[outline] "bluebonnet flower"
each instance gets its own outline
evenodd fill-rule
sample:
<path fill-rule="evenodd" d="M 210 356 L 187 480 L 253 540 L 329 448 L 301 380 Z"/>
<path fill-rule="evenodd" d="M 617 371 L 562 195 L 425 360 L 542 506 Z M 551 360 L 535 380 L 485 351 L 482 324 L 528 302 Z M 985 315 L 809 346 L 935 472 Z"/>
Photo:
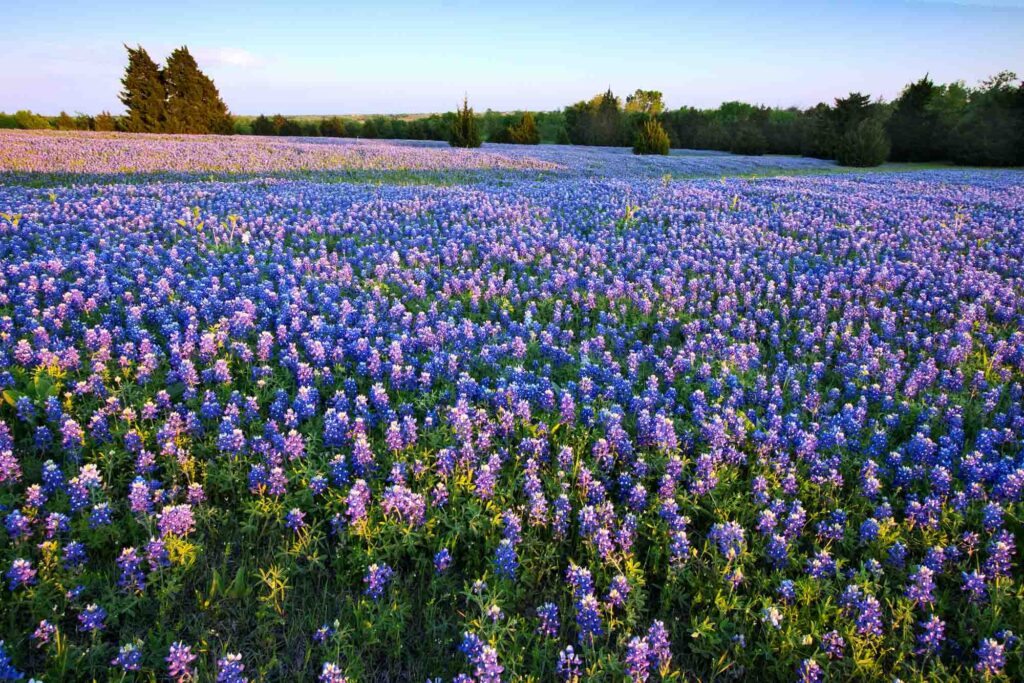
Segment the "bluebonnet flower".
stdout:
<path fill-rule="evenodd" d="M 37 627 L 29 638 L 35 643 L 37 649 L 49 643 L 57 631 L 57 627 L 45 619 L 40 621 Z"/>
<path fill-rule="evenodd" d="M 783 579 L 780 583 L 776 590 L 777 593 L 784 603 L 792 603 L 795 599 L 795 586 L 793 581 L 788 579 Z"/>
<path fill-rule="evenodd" d="M 933 592 L 935 588 L 934 577 L 934 572 L 926 566 L 920 566 L 915 572 L 910 575 L 911 583 L 906 589 L 905 594 L 908 598 L 920 606 L 930 605 L 935 602 Z"/>
<path fill-rule="evenodd" d="M 31 562 L 22 558 L 16 558 L 12 563 L 5 575 L 8 580 L 8 588 L 13 591 L 21 587 L 29 587 L 33 585 L 37 582 L 36 571 L 33 567 Z"/>
<path fill-rule="evenodd" d="M 515 546 L 507 539 L 502 539 L 499 544 L 495 552 L 494 564 L 497 575 L 514 579 L 519 565 Z"/>
<path fill-rule="evenodd" d="M 824 634 L 821 640 L 823 649 L 829 659 L 843 659 L 846 644 L 845 640 L 838 631 L 833 630 Z"/>
<path fill-rule="evenodd" d="M 6 650 L 5 644 L 4 640 L 0 640 L 0 680 L 19 680 L 23 678 L 24 674 L 15 668 L 11 659 Z"/>
<path fill-rule="evenodd" d="M 366 585 L 363 593 L 374 600 L 378 600 L 383 596 L 385 589 L 392 578 L 394 573 L 392 569 L 386 564 L 378 564 L 374 563 L 369 566 L 366 574 L 363 580 Z"/>
<path fill-rule="evenodd" d="M 800 683 L 820 683 L 824 678 L 824 672 L 820 665 L 813 659 L 804 659 L 799 666 L 796 673 L 797 679 Z"/>
<path fill-rule="evenodd" d="M 142 652 L 136 644 L 127 644 L 120 647 L 117 655 L 111 662 L 111 666 L 117 666 L 126 672 L 133 671 L 137 671 L 141 669 Z"/>
<path fill-rule="evenodd" d="M 932 614 L 928 620 L 919 622 L 920 631 L 917 637 L 917 648 L 914 653 L 921 655 L 937 655 L 945 638 L 945 622 L 936 615 Z"/>
<path fill-rule="evenodd" d="M 107 616 L 107 611 L 94 603 L 87 606 L 78 616 L 79 626 L 79 630 L 89 632 L 96 632 L 105 628 L 105 620 Z"/>
<path fill-rule="evenodd" d="M 348 683 L 348 678 L 343 673 L 342 669 L 336 664 L 332 662 L 324 662 L 321 669 L 318 679 L 319 683 Z"/>
<path fill-rule="evenodd" d="M 997 675 L 1002 673 L 1005 663 L 1005 645 L 992 638 L 984 638 L 980 643 L 975 652 L 977 658 L 977 662 L 974 667 L 976 671 L 986 675 Z"/>
<path fill-rule="evenodd" d="M 574 651 L 573 646 L 571 644 L 559 652 L 558 659 L 556 663 L 556 672 L 560 679 L 569 683 L 577 683 L 582 675 L 582 661 L 578 654 Z"/>
<path fill-rule="evenodd" d="M 709 535 L 709 539 L 716 543 L 721 554 L 730 560 L 736 559 L 743 552 L 745 545 L 743 528 L 735 522 L 714 524 Z"/>
<path fill-rule="evenodd" d="M 537 608 L 537 615 L 540 622 L 536 630 L 542 637 L 553 638 L 557 637 L 560 628 L 559 611 L 557 605 L 550 603 L 545 603 Z"/>
<path fill-rule="evenodd" d="M 626 671 L 630 678 L 635 683 L 640 683 L 647 680 L 649 676 L 650 660 L 650 650 L 648 642 L 646 638 L 633 636 L 627 645 L 627 649 L 625 659 Z"/>
<path fill-rule="evenodd" d="M 434 561 L 435 571 L 440 574 L 445 572 L 450 565 L 452 560 L 451 555 L 447 548 L 443 548 L 437 552 L 434 557 Z"/>
<path fill-rule="evenodd" d="M 248 678 L 242 675 L 245 669 L 241 654 L 237 653 L 229 653 L 217 660 L 217 675 L 216 679 L 217 683 L 248 683 Z"/>
<path fill-rule="evenodd" d="M 595 637 L 603 634 L 602 622 L 599 611 L 599 605 L 595 597 L 591 594 L 587 594 L 578 600 L 576 604 L 576 621 L 578 629 L 578 638 L 580 643 L 591 643 Z"/>
<path fill-rule="evenodd" d="M 286 514 L 285 521 L 285 527 L 291 531 L 297 532 L 304 528 L 306 524 L 304 520 L 306 513 L 298 508 L 293 508 Z"/>

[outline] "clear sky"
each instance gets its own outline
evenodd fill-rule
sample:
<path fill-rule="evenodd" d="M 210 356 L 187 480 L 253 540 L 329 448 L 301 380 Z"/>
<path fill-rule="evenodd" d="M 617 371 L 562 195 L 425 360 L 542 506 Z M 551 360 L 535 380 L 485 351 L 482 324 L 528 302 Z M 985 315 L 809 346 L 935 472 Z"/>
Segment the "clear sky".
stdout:
<path fill-rule="evenodd" d="M 44 113 L 122 111 L 117 95 L 126 58 L 122 43 L 141 44 L 159 61 L 177 45 L 186 44 L 218 86 L 230 109 L 237 114 L 274 113 L 294 114 L 426 112 L 452 110 L 465 91 L 475 109 L 555 109 L 610 87 L 621 96 L 639 87 L 663 91 L 667 106 L 714 106 L 732 98 L 771 105 L 807 106 L 856 90 L 892 99 L 904 84 L 929 72 L 935 81 L 965 80 L 969 85 L 1004 68 L 1024 73 L 1024 0 L 821 2 L 577 2 L 514 0 L 503 2 L 340 0 L 289 2 L 175 0 L 171 2 L 52 0 L 41 2 L 11 0 L 0 4 L 0 111 L 28 108 Z"/>

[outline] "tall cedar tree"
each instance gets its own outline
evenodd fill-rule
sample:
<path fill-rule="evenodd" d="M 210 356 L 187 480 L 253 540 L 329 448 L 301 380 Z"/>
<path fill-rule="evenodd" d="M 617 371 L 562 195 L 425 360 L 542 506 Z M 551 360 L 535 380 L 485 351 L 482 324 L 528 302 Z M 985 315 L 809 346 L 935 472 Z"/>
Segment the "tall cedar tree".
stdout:
<path fill-rule="evenodd" d="M 232 130 L 232 119 L 212 80 L 201 71 L 187 48 L 183 46 L 173 51 L 168 58 L 163 74 L 167 97 L 167 131 L 177 133 L 209 133 L 230 134 Z"/>
<path fill-rule="evenodd" d="M 133 49 L 125 45 L 129 59 L 122 82 L 123 89 L 119 98 L 128 111 L 123 123 L 124 129 L 129 132 L 144 132 L 149 133 L 164 132 L 166 124 L 166 96 L 161 70 L 140 45 Z"/>
<path fill-rule="evenodd" d="M 482 142 L 481 136 L 477 127 L 475 116 L 472 109 L 468 105 L 468 98 L 464 98 L 462 106 L 457 112 L 451 128 L 449 142 L 452 147 L 474 148 L 481 146 Z"/>
<path fill-rule="evenodd" d="M 940 91 L 927 75 L 920 80 L 906 86 L 894 104 L 893 112 L 887 124 L 887 130 L 891 139 L 891 160 L 896 161 L 931 161 L 941 158 L 942 152 L 935 139 L 940 132 L 937 116 L 930 106 Z"/>
<path fill-rule="evenodd" d="M 541 141 L 534 117 L 531 112 L 525 112 L 518 123 L 509 128 L 509 137 L 513 143 L 536 145 Z"/>

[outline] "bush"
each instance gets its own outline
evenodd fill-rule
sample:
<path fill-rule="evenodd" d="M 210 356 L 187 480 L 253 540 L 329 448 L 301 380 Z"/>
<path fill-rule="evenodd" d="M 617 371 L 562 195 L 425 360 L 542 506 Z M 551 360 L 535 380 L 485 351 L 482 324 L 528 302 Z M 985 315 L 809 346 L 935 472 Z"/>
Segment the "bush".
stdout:
<path fill-rule="evenodd" d="M 836 159 L 840 165 L 855 167 L 873 167 L 882 164 L 888 156 L 890 145 L 888 138 L 882 125 L 877 119 L 871 118 L 862 121 L 848 131 L 841 137 L 837 146 Z"/>
<path fill-rule="evenodd" d="M 633 154 L 651 155 L 655 154 L 662 155 L 669 155 L 670 141 L 665 130 L 657 120 L 649 118 L 639 129 L 634 139 Z"/>
<path fill-rule="evenodd" d="M 449 143 L 452 147 L 471 148 L 481 147 L 482 142 L 476 122 L 475 116 L 472 109 L 468 107 L 468 100 L 464 99 L 463 105 L 457 112 L 450 131 Z"/>

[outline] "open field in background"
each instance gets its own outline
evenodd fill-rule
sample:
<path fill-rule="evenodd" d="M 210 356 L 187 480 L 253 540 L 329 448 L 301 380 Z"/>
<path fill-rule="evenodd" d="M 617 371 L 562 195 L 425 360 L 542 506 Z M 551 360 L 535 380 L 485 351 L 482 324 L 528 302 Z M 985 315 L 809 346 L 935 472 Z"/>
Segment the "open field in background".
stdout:
<path fill-rule="evenodd" d="M 0 586 L 0 673 L 57 680 L 242 680 L 311 680 L 578 681 L 807 680 L 1018 680 L 1023 677 L 1024 581 L 1019 565 L 1024 469 L 1024 172 L 893 164 L 858 173 L 815 159 L 683 151 L 643 158 L 624 148 L 494 145 L 466 151 L 424 142 L 0 131 Z"/>

